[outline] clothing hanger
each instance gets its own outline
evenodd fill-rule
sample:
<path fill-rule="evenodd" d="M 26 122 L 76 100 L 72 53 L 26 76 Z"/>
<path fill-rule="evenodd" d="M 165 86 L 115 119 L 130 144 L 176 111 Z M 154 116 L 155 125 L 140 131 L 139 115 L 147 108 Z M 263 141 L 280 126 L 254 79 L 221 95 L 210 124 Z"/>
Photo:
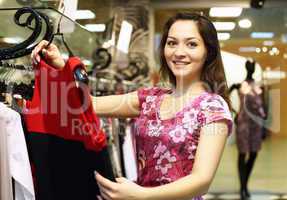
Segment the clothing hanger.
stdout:
<path fill-rule="evenodd" d="M 58 23 L 57 28 L 57 32 L 52 34 L 52 35 L 48 43 L 46 48 L 48 48 L 51 44 L 56 36 L 60 36 L 61 39 L 67 51 L 68 51 L 69 57 L 73 57 L 74 55 L 72 51 L 69 47 L 66 41 L 65 42 L 64 34 L 60 31 L 60 27 L 63 16 L 62 14 L 61 16 Z M 74 72 L 74 76 L 77 82 L 78 81 L 79 83 L 83 83 L 87 85 L 88 85 L 89 81 L 87 72 L 84 70 L 83 70 L 80 66 L 76 68 Z M 40 55 L 43 59 L 44 57 L 43 52 L 40 52 Z M 63 6 L 63 10 L 65 10 L 64 4 Z"/>
<path fill-rule="evenodd" d="M 61 20 L 62 22 L 63 15 L 61 15 L 61 16 L 58 23 L 57 28 L 57 29 L 56 33 L 53 33 L 48 43 L 47 48 L 50 46 L 53 41 L 55 37 L 56 36 L 60 36 L 63 43 L 68 52 L 69 56 L 69 57 L 73 57 L 74 55 L 65 40 L 64 35 L 60 30 Z"/>
<path fill-rule="evenodd" d="M 42 23 L 43 19 L 46 25 L 46 31 L 44 36 L 43 39 L 48 40 L 50 39 L 53 30 L 53 26 L 51 21 L 46 14 L 40 12 L 35 10 L 30 7 L 22 7 L 24 8 L 17 9 L 17 10 L 14 16 L 14 22 L 19 26 L 33 30 L 32 34 L 24 41 L 14 46 L 7 48 L 0 48 L 0 60 L 7 60 L 25 56 L 26 55 L 30 54 L 34 48 L 37 44 L 32 45 L 38 38 L 41 32 L 42 28 Z M 24 22 L 20 22 L 20 20 L 24 14 L 29 14 L 29 15 Z M 31 26 L 33 21 L 35 21 L 34 26 L 34 27 Z M 4 10 L 6 9 L 2 9 L 0 10 Z"/>

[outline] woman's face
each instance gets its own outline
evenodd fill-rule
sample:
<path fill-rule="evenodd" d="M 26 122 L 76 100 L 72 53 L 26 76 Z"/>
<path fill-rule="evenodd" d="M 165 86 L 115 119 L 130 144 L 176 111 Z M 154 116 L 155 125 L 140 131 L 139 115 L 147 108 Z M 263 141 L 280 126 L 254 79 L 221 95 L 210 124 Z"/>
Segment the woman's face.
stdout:
<path fill-rule="evenodd" d="M 180 78 L 188 79 L 199 80 L 202 68 L 206 58 L 207 52 L 203 39 L 200 34 L 198 30 L 196 22 L 189 20 L 178 20 L 171 26 L 168 35 L 164 50 L 165 59 L 169 67 L 177 79 L 182 79 Z"/>

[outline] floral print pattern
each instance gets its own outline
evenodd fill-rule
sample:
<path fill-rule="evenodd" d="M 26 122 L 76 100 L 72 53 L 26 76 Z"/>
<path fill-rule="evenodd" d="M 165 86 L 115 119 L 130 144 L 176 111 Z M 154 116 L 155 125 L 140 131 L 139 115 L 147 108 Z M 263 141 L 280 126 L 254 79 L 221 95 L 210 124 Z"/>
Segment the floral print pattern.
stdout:
<path fill-rule="evenodd" d="M 148 123 L 147 131 L 149 136 L 154 137 L 158 137 L 160 134 L 163 128 L 163 126 L 162 126 L 160 121 L 152 120 L 151 119 Z"/>
<path fill-rule="evenodd" d="M 136 143 L 136 150 L 138 152 L 138 162 L 142 164 L 138 168 L 138 184 L 145 186 L 157 186 L 172 182 L 191 173 L 199 140 L 201 127 L 209 123 L 219 120 L 225 119 L 230 131 L 232 123 L 231 119 L 231 115 L 226 102 L 218 95 L 205 92 L 191 100 L 181 112 L 178 112 L 176 116 L 170 119 L 161 120 L 159 116 L 159 107 L 164 95 L 172 91 L 170 90 L 154 87 L 152 88 L 146 88 L 138 90 L 138 95 L 141 108 L 141 112 L 135 123 L 136 129 L 135 139 Z"/>
<path fill-rule="evenodd" d="M 196 129 L 198 128 L 197 118 L 198 114 L 199 111 L 193 108 L 191 109 L 187 112 L 184 113 L 184 116 L 182 120 L 183 126 L 189 133 L 191 133 Z"/>
<path fill-rule="evenodd" d="M 184 136 L 188 133 L 187 132 L 182 126 L 178 125 L 177 125 L 175 129 L 169 132 L 169 136 L 170 135 L 172 139 L 175 143 L 184 142 L 186 137 Z"/>
<path fill-rule="evenodd" d="M 156 163 L 157 165 L 155 167 L 156 170 L 161 170 L 161 172 L 163 175 L 167 173 L 168 171 L 168 169 L 172 168 L 172 163 L 176 161 L 176 157 L 172 155 L 171 155 L 170 151 L 167 151 L 158 158 L 160 159 L 157 159 L 157 163 Z"/>

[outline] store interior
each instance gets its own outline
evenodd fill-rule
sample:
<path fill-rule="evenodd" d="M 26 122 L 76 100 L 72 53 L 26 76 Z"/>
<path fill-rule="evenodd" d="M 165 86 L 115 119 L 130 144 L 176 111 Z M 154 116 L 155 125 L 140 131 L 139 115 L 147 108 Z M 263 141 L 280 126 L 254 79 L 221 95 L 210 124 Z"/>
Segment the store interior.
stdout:
<path fill-rule="evenodd" d="M 287 175 L 286 171 L 287 159 L 283 156 L 287 154 L 287 105 L 283 102 L 287 102 L 287 0 L 281 0 L 0 0 L 0 71 L 0 86 L 12 82 L 18 85 L 23 83 L 33 90 L 32 84 L 34 79 L 30 54 L 37 43 L 46 38 L 51 39 L 47 34 L 49 27 L 42 18 L 42 28 L 35 40 L 26 46 L 26 53 L 21 56 L 14 55 L 6 57 L 4 49 L 12 48 L 24 42 L 36 28 L 33 20 L 25 27 L 15 24 L 15 14 L 20 8 L 30 7 L 48 17 L 53 27 L 50 34 L 57 32 L 52 42 L 59 47 L 63 57 L 67 59 L 73 55 L 79 57 L 86 66 L 86 71 L 92 95 L 99 96 L 128 93 L 143 87 L 163 84 L 159 75 L 160 64 L 158 51 L 163 27 L 167 19 L 178 12 L 197 12 L 208 17 L 214 24 L 217 30 L 228 87 L 243 82 L 246 76 L 245 64 L 247 60 L 256 61 L 254 79 L 264 90 L 264 102 L 267 115 L 265 119 L 259 122 L 263 129 L 262 146 L 257 157 L 248 186 L 251 194 L 250 200 L 287 200 Z M 131 119 L 106 119 L 101 119 L 103 128 L 109 135 L 110 146 L 109 151 L 113 165 L 113 173 L 134 180 L 136 176 L 135 159 L 131 154 L 132 139 L 130 135 L 125 133 L 134 125 Z M 235 127 L 228 140 L 218 170 L 209 190 L 204 199 L 220 200 L 229 199 L 235 200 L 240 199 L 239 189 L 240 185 L 237 168 L 237 158 L 238 154 L 236 146 Z M 230 95 L 233 108 L 239 112 L 239 95 L 233 91 Z M 228 11 L 211 12 L 214 7 L 235 8 L 226 16 L 220 16 Z M 1 102 L 15 103 L 13 95 L 8 101 L 2 96 L 7 90 L 0 90 Z M 125 137 L 128 142 L 124 148 L 120 148 Z M 20 95 L 31 97 L 30 93 L 25 91 Z M 123 163 L 132 163 L 131 168 L 126 164 L 123 168 Z M 25 12 L 20 21 L 26 16 Z M 5 189 L 2 184 L 1 190 Z"/>

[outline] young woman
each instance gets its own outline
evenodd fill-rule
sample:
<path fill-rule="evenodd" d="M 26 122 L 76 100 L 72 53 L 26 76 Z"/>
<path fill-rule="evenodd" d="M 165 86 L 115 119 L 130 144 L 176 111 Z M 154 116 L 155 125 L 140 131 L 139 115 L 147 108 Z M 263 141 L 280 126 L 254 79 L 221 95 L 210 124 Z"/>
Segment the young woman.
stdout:
<path fill-rule="evenodd" d="M 137 118 L 136 123 L 137 130 L 135 134 L 138 164 L 138 179 L 136 184 L 124 178 L 118 178 L 113 182 L 96 173 L 96 179 L 100 188 L 102 197 L 108 200 L 114 199 L 121 200 L 135 200 L 148 199 L 159 200 L 202 199 L 201 195 L 206 193 L 213 179 L 221 157 L 227 137 L 230 132 L 232 124 L 229 106 L 228 94 L 217 34 L 213 25 L 206 17 L 193 13 L 179 13 L 168 20 L 164 28 L 160 49 L 161 61 L 161 77 L 168 79 L 173 86 L 170 90 L 156 87 L 148 88 L 142 88 L 137 91 L 128 94 L 94 98 L 95 109 L 98 116 L 121 117 Z M 37 63 L 40 59 L 38 53 L 43 50 L 47 62 L 55 67 L 62 68 L 65 64 L 56 46 L 52 45 L 45 49 L 48 41 L 42 41 L 35 49 L 32 54 L 33 63 Z"/>

